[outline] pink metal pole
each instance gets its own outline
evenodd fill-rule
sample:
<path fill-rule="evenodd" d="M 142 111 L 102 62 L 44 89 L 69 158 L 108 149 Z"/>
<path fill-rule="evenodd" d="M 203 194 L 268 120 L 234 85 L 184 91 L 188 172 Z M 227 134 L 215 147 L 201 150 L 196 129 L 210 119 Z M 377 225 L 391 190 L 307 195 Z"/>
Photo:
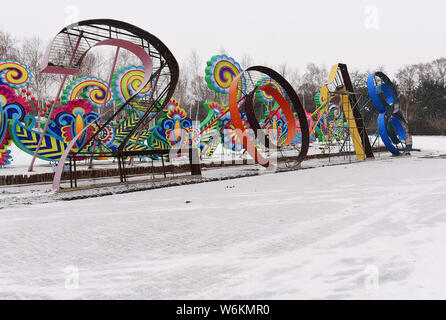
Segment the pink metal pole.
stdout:
<path fill-rule="evenodd" d="M 28 172 L 32 172 L 38 153 L 43 142 L 44 137 L 48 128 L 51 117 L 53 113 L 55 107 L 58 102 L 58 98 L 59 99 L 63 88 L 68 77 L 68 74 L 65 74 L 62 82 L 57 93 L 56 99 L 55 100 L 51 107 L 48 120 L 47 120 L 43 131 L 40 138 L 35 152 L 32 160 L 29 167 Z M 82 38 L 82 34 L 81 34 L 78 39 L 76 45 L 74 49 L 73 54 L 70 60 L 70 67 L 74 61 L 75 55 L 80 45 L 81 40 Z"/>
<path fill-rule="evenodd" d="M 107 98 L 109 94 L 111 85 L 113 78 L 119 54 L 120 49 L 119 45 L 116 50 L 116 51 L 112 67 L 110 75 L 106 93 L 104 102 L 103 107 L 104 109 L 107 103 Z M 89 169 L 93 169 L 93 167 L 94 157 L 92 156 L 90 160 Z M 95 139 L 93 147 L 93 153 L 96 148 L 97 144 L 97 139 Z M 100 110 L 100 113 L 102 116 L 103 112 L 102 107 Z"/>

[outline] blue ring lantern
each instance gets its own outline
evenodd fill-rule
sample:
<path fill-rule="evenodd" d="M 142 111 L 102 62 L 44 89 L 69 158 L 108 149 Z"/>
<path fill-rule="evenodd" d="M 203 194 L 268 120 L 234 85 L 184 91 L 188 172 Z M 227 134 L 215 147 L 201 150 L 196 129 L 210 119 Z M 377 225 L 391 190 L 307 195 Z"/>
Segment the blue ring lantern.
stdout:
<path fill-rule="evenodd" d="M 395 155 L 399 155 L 401 153 L 396 146 L 404 140 L 406 144 L 405 152 L 410 152 L 412 149 L 412 138 L 409 132 L 409 127 L 407 122 L 404 118 L 400 111 L 400 101 L 395 86 L 385 74 L 381 72 L 376 72 L 368 77 L 367 85 L 370 98 L 375 108 L 380 114 L 378 118 L 378 125 L 380 136 L 389 152 Z M 382 80 L 383 83 L 377 86 L 375 84 L 375 79 L 376 77 Z"/>

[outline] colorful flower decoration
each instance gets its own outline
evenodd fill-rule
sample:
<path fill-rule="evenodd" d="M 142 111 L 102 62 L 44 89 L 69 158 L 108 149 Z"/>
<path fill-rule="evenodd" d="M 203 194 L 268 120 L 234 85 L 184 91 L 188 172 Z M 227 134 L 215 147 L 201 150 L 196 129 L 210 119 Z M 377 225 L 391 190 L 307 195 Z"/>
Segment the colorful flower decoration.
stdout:
<path fill-rule="evenodd" d="M 205 105 L 205 107 L 211 111 L 214 111 L 219 113 L 220 115 L 225 113 L 228 112 L 229 109 L 228 106 L 224 106 L 217 102 L 207 102 Z"/>
<path fill-rule="evenodd" d="M 13 119 L 18 119 L 22 121 L 29 110 L 29 103 L 22 97 L 18 98 L 16 95 L 14 90 L 6 85 L 0 85 L 0 165 L 5 166 L 11 164 L 12 158 L 8 149 L 12 142 L 11 137 L 9 133 L 9 121 Z"/>
<path fill-rule="evenodd" d="M 98 138 L 104 145 L 109 146 L 112 141 L 113 141 L 115 133 L 113 128 L 110 126 L 106 126 L 101 131 L 98 136 Z"/>
<path fill-rule="evenodd" d="M 211 60 L 207 62 L 206 75 L 206 81 L 210 90 L 212 90 L 218 93 L 226 95 L 229 94 L 229 89 L 235 77 L 243 71 L 239 63 L 238 63 L 232 58 L 225 55 L 219 55 L 211 58 Z M 243 77 L 243 87 L 240 91 L 240 97 L 246 85 L 246 81 Z"/>
<path fill-rule="evenodd" d="M 10 60 L 2 60 L 0 63 L 0 85 L 6 85 L 12 88 L 17 89 L 24 87 L 28 85 L 32 78 L 32 74 L 30 70 L 26 65 Z"/>
<path fill-rule="evenodd" d="M 57 114 L 55 114 L 55 123 L 61 128 L 62 136 L 67 143 L 80 133 L 87 126 L 94 121 L 99 118 L 99 114 L 94 112 L 92 107 L 88 101 L 82 100 L 69 101 L 62 109 L 59 109 Z M 92 126 L 88 131 L 83 133 L 82 137 L 76 141 L 76 147 L 80 148 L 84 145 L 88 137 L 94 133 L 94 127 Z"/>
<path fill-rule="evenodd" d="M 109 106 L 113 104 L 113 95 L 112 90 L 108 90 L 107 98 L 105 97 L 107 92 L 108 84 L 107 82 L 101 79 L 92 77 L 83 77 L 75 80 L 66 87 L 61 98 L 64 105 L 71 101 L 81 98 L 89 102 L 92 107 L 97 108 L 101 108 L 105 106 Z"/>
<path fill-rule="evenodd" d="M 194 125 L 192 125 L 189 129 L 189 133 L 190 143 L 192 148 L 197 148 L 201 150 L 203 150 L 204 145 L 202 144 L 202 140 L 200 136 L 201 129 L 202 128 Z"/>
<path fill-rule="evenodd" d="M 207 102 L 203 105 L 208 112 L 206 119 L 200 124 L 200 129 L 198 132 L 198 134 L 193 132 L 193 142 L 196 146 L 198 144 L 201 151 L 205 153 L 207 156 L 212 157 L 221 141 L 220 135 L 221 125 L 221 121 L 219 121 L 220 116 L 225 113 L 229 109 L 216 102 Z M 199 138 L 199 142 L 195 140 Z"/>
<path fill-rule="evenodd" d="M 330 127 L 330 120 L 327 114 L 325 113 L 321 113 L 323 114 L 319 114 L 317 120 L 318 126 L 317 124 L 316 132 L 318 135 L 318 140 L 321 142 L 325 141 L 325 137 L 328 135 Z"/>
<path fill-rule="evenodd" d="M 172 99 L 164 110 L 165 112 L 163 117 L 159 120 L 157 125 L 146 131 L 144 135 L 148 145 L 151 149 L 161 149 L 184 148 L 189 147 L 193 139 L 198 146 L 199 143 L 196 138 L 197 134 L 199 138 L 199 129 L 192 126 L 192 121 L 188 116 L 186 111 L 180 107 L 176 99 Z"/>
<path fill-rule="evenodd" d="M 217 113 L 219 117 L 224 114 L 218 122 L 218 132 L 221 132 L 221 141 L 225 149 L 235 151 L 240 151 L 244 149 L 243 145 L 238 137 L 236 133 L 235 128 L 232 122 L 230 113 L 228 112 L 229 108 L 227 105 L 225 106 L 215 102 L 208 103 L 209 108 Z M 249 124 L 246 118 L 243 118 L 243 123 L 246 129 L 249 129 Z"/>
<path fill-rule="evenodd" d="M 183 148 L 189 146 L 190 141 L 189 137 L 190 129 L 192 126 L 192 122 L 190 118 L 187 118 L 187 114 L 185 110 L 179 107 L 176 107 L 169 110 L 167 114 L 167 118 L 163 120 L 161 127 L 165 130 L 165 135 L 170 146 L 176 148 Z"/>
<path fill-rule="evenodd" d="M 8 148 L 11 144 L 12 140 L 10 139 L 9 132 L 8 134 L 2 142 L 0 142 L 0 166 L 6 166 L 11 164 L 12 157 L 11 154 L 10 150 L 8 150 Z"/>
<path fill-rule="evenodd" d="M 339 119 L 341 118 L 343 114 L 341 109 L 338 105 L 334 104 L 330 104 L 328 110 L 328 115 L 330 119 L 334 121 L 334 120 Z"/>
<path fill-rule="evenodd" d="M 5 166 L 10 164 L 12 158 L 10 152 L 7 148 L 11 145 L 12 141 L 11 137 L 9 133 L 9 121 L 13 119 L 20 121 L 24 119 L 26 112 L 23 106 L 16 102 L 12 103 L 13 104 L 0 105 L 0 165 Z"/>
<path fill-rule="evenodd" d="M 231 120 L 231 122 L 223 132 L 223 145 L 226 149 L 239 152 L 245 149 L 237 134 L 236 133 L 236 129 L 232 122 Z M 242 119 L 244 127 L 248 129 L 249 125 L 246 119 Z"/>
<path fill-rule="evenodd" d="M 33 111 L 34 109 L 30 102 L 24 97 L 22 96 L 18 96 L 15 98 L 15 102 L 21 105 L 24 109 L 26 113 L 29 113 Z"/>
<path fill-rule="evenodd" d="M 7 112 L 3 109 L 4 105 L 1 105 L 0 108 L 0 165 L 3 166 L 11 164 L 11 160 L 10 151 L 6 149 L 10 146 L 12 141 L 9 135 L 8 128 L 8 121 Z"/>
<path fill-rule="evenodd" d="M 0 85 L 0 106 L 2 106 L 2 107 L 8 104 L 10 104 L 16 101 L 17 98 L 14 90 L 9 87 L 5 85 Z"/>
<path fill-rule="evenodd" d="M 270 86 L 277 90 L 282 96 L 285 96 L 283 88 L 275 81 L 269 77 L 265 77 L 257 82 L 256 86 L 259 87 L 266 86 Z M 257 90 L 256 95 L 259 100 L 266 103 L 270 103 L 275 101 L 273 97 L 265 92 L 261 90 Z"/>
<path fill-rule="evenodd" d="M 139 89 L 144 79 L 145 75 L 145 71 L 143 67 L 131 66 L 126 68 L 121 69 L 113 76 L 112 85 L 112 89 L 117 103 L 124 103 L 128 101 Z M 151 81 L 136 97 L 140 99 L 145 98 L 151 96 L 153 89 L 153 85 Z M 148 107 L 141 104 L 136 101 L 131 101 L 132 106 L 141 111 L 145 111 Z"/>
<path fill-rule="evenodd" d="M 271 142 L 275 145 L 280 146 L 284 146 L 288 133 L 288 126 L 285 119 L 283 114 L 281 111 L 276 114 L 277 107 L 269 112 L 267 112 L 265 122 L 260 124 L 262 127 L 265 126 L 264 130 L 266 135 Z"/>
<path fill-rule="evenodd" d="M 326 104 L 327 102 L 326 98 L 325 98 L 320 92 L 315 95 L 314 101 L 317 107 L 320 107 Z"/>
<path fill-rule="evenodd" d="M 0 85 L 0 106 L 4 106 L 9 104 L 16 103 L 23 107 L 25 113 L 28 113 L 33 111 L 33 107 L 32 106 L 28 100 L 22 96 L 16 96 L 15 91 L 9 87 L 5 85 Z"/>
<path fill-rule="evenodd" d="M 164 109 L 165 112 L 171 111 L 170 110 L 175 108 L 179 108 L 179 102 L 174 98 L 172 98 L 169 102 Z"/>

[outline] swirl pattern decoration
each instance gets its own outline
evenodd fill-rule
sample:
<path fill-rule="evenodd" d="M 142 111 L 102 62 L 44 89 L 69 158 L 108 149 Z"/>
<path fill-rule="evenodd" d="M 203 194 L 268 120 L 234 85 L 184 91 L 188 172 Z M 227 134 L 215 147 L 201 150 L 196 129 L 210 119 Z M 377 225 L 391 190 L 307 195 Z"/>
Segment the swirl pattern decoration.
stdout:
<path fill-rule="evenodd" d="M 106 107 L 110 106 L 113 102 L 113 95 L 112 90 L 109 90 L 107 97 L 105 97 L 107 92 L 108 84 L 107 82 L 101 79 L 93 77 L 84 77 L 75 80 L 66 87 L 61 98 L 63 104 L 67 104 L 69 100 L 70 101 L 75 100 L 81 98 L 89 102 L 93 108 L 103 108 L 105 103 Z"/>
<path fill-rule="evenodd" d="M 243 71 L 239 63 L 238 63 L 232 58 L 225 55 L 218 55 L 211 58 L 211 60 L 207 62 L 206 75 L 206 81 L 208 85 L 209 89 L 217 93 L 228 95 L 230 87 L 234 79 Z"/>
<path fill-rule="evenodd" d="M 124 103 L 132 97 L 139 89 L 142 84 L 143 80 L 145 76 L 145 71 L 143 67 L 131 66 L 119 70 L 118 72 L 114 74 L 112 82 L 112 89 L 114 94 L 115 100 L 119 103 Z M 142 89 L 136 97 L 136 99 L 140 99 L 151 96 L 153 89 L 153 85 L 151 81 L 146 87 Z M 132 102 L 133 106 L 142 111 L 146 110 L 146 107 L 136 102 Z"/>
<path fill-rule="evenodd" d="M 274 88 L 283 96 L 284 94 L 283 88 L 275 81 L 268 77 L 266 77 L 258 81 L 256 85 L 257 87 L 270 86 Z M 261 90 L 260 90 L 256 92 L 257 99 L 266 103 L 270 103 L 274 101 L 275 101 L 274 98 L 265 91 Z"/>
<path fill-rule="evenodd" d="M 28 85 L 32 78 L 32 74 L 30 70 L 26 65 L 10 60 L 2 60 L 0 63 L 0 85 L 6 85 L 12 88 L 17 89 L 24 87 Z"/>

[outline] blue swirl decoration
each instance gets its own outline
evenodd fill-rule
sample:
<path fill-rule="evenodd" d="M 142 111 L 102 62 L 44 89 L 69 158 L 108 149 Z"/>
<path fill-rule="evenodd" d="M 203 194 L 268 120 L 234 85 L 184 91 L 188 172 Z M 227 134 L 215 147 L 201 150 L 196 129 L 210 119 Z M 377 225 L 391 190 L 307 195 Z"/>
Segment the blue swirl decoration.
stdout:
<path fill-rule="evenodd" d="M 14 103 L 3 106 L 0 106 L 0 148 L 5 140 L 8 130 L 9 120 L 15 120 L 21 121 L 24 119 L 26 112 L 23 106 L 18 103 Z M 10 159 L 9 152 L 7 152 L 7 155 L 3 158 L 5 162 L 3 165 L 11 164 L 8 159 Z"/>
<path fill-rule="evenodd" d="M 15 120 L 22 121 L 24 120 L 26 114 L 26 110 L 25 109 L 20 103 L 16 102 L 15 103 L 9 104 L 3 107 L 4 112 L 6 113 L 7 119 L 11 120 Z"/>
<path fill-rule="evenodd" d="M 380 114 L 378 118 L 378 127 L 381 138 L 388 151 L 395 155 L 400 155 L 401 153 L 398 148 L 398 145 L 405 141 L 406 146 L 404 151 L 409 153 L 412 149 L 412 137 L 410 133 L 408 123 L 400 111 L 400 100 L 395 86 L 389 78 L 388 76 L 381 72 L 376 72 L 368 77 L 367 85 L 370 98 L 375 108 Z M 381 83 L 377 85 L 377 79 L 381 80 Z"/>

